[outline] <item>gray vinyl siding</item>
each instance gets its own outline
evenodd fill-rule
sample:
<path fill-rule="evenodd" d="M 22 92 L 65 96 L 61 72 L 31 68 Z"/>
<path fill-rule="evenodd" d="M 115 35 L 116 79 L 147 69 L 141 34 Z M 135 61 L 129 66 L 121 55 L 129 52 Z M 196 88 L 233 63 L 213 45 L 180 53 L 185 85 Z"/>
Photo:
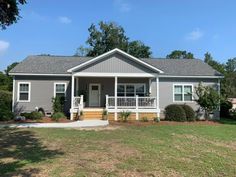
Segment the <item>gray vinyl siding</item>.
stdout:
<path fill-rule="evenodd" d="M 70 86 L 71 77 L 65 77 L 35 76 L 15 76 L 15 97 L 14 101 L 17 110 L 22 110 L 22 112 L 30 112 L 36 109 L 34 108 L 36 107 L 40 108 L 41 106 L 45 111 L 50 112 L 52 112 L 52 99 L 54 95 L 54 83 L 58 82 L 65 83 L 67 84 L 66 95 L 65 107 L 65 111 L 66 113 L 69 111 L 71 103 L 71 84 Z M 18 83 L 20 82 L 29 82 L 31 83 L 31 87 L 30 96 L 31 97 L 30 102 L 17 102 L 18 90 Z"/>
<path fill-rule="evenodd" d="M 146 67 L 134 61 L 133 60 L 123 56 L 123 55 L 118 54 L 114 54 L 114 55 L 106 57 L 105 58 L 93 63 L 78 70 L 75 72 L 94 72 L 113 73 L 153 73 L 155 72 Z"/>
<path fill-rule="evenodd" d="M 201 79 L 181 78 L 159 78 L 159 93 L 160 103 L 159 101 L 161 111 L 163 111 L 167 105 L 175 103 L 178 104 L 183 104 L 185 103 L 189 105 L 195 110 L 196 110 L 200 107 L 194 101 L 192 102 L 174 102 L 173 97 L 173 85 L 176 84 L 190 84 L 194 87 L 198 86 L 198 85 L 201 81 L 203 85 L 213 86 L 217 86 L 218 80 L 219 79 Z M 195 92 L 195 90 L 193 87 L 193 92 Z"/>

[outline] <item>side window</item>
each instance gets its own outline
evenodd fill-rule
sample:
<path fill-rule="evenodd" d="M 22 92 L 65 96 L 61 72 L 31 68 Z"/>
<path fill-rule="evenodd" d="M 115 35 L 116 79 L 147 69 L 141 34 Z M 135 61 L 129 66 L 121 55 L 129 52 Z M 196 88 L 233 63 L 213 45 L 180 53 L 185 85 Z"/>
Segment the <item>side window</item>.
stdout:
<path fill-rule="evenodd" d="M 66 83 L 55 83 L 54 86 L 54 96 L 57 97 L 65 97 L 66 95 Z"/>
<path fill-rule="evenodd" d="M 19 82 L 18 85 L 18 98 L 17 100 L 21 102 L 29 102 L 30 100 L 30 83 L 28 82 Z"/>

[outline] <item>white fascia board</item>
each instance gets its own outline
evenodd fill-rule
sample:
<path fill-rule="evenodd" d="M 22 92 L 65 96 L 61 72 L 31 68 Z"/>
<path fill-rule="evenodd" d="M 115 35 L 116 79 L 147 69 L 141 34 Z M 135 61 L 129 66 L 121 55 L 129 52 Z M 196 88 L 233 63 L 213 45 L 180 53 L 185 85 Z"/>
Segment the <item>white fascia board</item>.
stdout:
<path fill-rule="evenodd" d="M 77 72 L 79 73 L 74 73 L 73 76 L 88 77 L 117 77 L 115 76 L 120 77 L 149 77 L 147 78 L 153 77 L 157 77 L 157 74 L 155 73 L 104 73 L 90 72 L 92 73 L 86 72 Z"/>
<path fill-rule="evenodd" d="M 224 78 L 224 76 L 190 76 L 192 75 L 187 76 L 183 76 L 169 75 L 159 75 L 159 78 Z"/>
<path fill-rule="evenodd" d="M 9 75 L 15 76 L 19 75 L 20 76 L 71 76 L 71 74 L 67 73 L 69 74 L 48 74 L 44 73 L 46 74 L 42 73 L 9 73 Z"/>

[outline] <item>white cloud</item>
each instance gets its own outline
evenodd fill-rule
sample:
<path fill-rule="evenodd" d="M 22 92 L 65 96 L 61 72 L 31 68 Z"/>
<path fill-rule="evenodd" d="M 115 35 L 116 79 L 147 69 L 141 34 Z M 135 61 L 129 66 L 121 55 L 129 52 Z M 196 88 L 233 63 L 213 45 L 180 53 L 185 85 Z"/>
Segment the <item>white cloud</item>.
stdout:
<path fill-rule="evenodd" d="M 58 18 L 60 20 L 58 21 L 64 24 L 69 24 L 73 21 L 71 19 L 65 16 L 62 16 Z"/>
<path fill-rule="evenodd" d="M 11 43 L 1 40 L 0 41 L 0 56 L 2 54 L 9 48 L 10 44 Z"/>
<path fill-rule="evenodd" d="M 194 41 L 198 40 L 203 37 L 204 33 L 198 28 L 194 30 L 186 35 L 186 39 L 189 40 Z"/>
<path fill-rule="evenodd" d="M 127 0 L 114 0 L 114 6 L 118 8 L 121 12 L 128 12 L 132 9 L 131 8 L 130 4 L 125 1 Z"/>

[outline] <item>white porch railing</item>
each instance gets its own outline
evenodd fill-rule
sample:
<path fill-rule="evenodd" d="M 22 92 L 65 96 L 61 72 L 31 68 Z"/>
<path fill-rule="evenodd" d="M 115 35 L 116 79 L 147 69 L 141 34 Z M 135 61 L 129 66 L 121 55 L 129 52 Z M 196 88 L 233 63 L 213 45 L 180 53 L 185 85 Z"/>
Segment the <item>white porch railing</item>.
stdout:
<path fill-rule="evenodd" d="M 142 97 L 136 96 L 134 97 L 117 97 L 117 104 L 116 108 L 119 109 L 155 109 L 156 107 L 156 97 Z M 110 96 L 106 95 L 106 109 L 115 109 L 115 98 L 114 96 Z"/>
<path fill-rule="evenodd" d="M 81 110 L 83 109 L 83 95 L 82 95 L 78 97 L 77 96 L 73 98 L 73 108 Z"/>

